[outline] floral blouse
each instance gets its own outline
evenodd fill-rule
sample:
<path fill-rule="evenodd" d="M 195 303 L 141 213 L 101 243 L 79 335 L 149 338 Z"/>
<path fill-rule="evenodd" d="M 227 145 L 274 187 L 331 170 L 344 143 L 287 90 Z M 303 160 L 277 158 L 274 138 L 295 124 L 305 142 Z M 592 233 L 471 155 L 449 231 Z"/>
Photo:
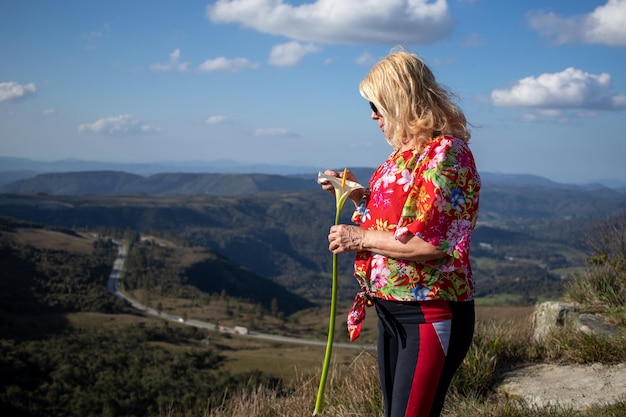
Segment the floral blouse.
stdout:
<path fill-rule="evenodd" d="M 393 155 L 382 164 L 373 174 L 365 196 L 353 214 L 352 220 L 364 229 L 390 231 L 398 239 L 408 235 L 415 235 L 449 255 L 433 261 L 419 262 L 392 258 L 367 251 L 357 253 L 355 261 L 355 276 L 362 289 L 355 299 L 355 303 L 348 319 L 348 328 L 351 340 L 356 339 L 360 332 L 360 324 L 365 316 L 365 306 L 371 304 L 370 299 L 376 297 L 388 300 L 407 301 L 441 300 L 468 301 L 474 298 L 475 286 L 469 259 L 470 238 L 477 221 L 479 197 L 481 183 L 470 148 L 463 140 L 449 136 L 441 136 L 433 140 L 421 153 L 411 150 Z"/>

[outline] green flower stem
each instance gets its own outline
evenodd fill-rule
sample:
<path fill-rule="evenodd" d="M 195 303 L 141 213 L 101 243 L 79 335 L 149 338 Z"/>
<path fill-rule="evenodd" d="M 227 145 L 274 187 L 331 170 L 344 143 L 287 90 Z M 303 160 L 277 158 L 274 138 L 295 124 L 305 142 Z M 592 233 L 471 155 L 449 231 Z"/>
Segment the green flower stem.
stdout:
<path fill-rule="evenodd" d="M 334 252 L 332 255 L 332 279 L 331 302 L 329 324 L 328 336 L 323 366 L 318 391 L 315 408 L 313 415 L 318 415 L 321 411 L 323 402 L 323 398 L 328 372 L 332 351 L 334 335 L 336 316 L 337 291 L 338 281 L 338 256 Z M 337 206 L 335 222 L 335 225 L 338 225 L 340 221 L 341 209 L 342 207 Z"/>
<path fill-rule="evenodd" d="M 333 253 L 332 258 L 332 280 L 331 303 L 327 345 L 317 397 L 315 408 L 313 415 L 319 414 L 322 408 L 323 398 L 331 356 L 333 344 L 335 324 L 337 296 L 338 278 L 338 265 L 337 254 Z M 328 183 L 332 184 L 335 192 L 336 202 L 336 208 L 335 225 L 339 225 L 342 209 L 350 194 L 356 189 L 361 189 L 364 187 L 356 182 L 347 180 L 347 167 L 340 178 L 327 175 L 321 172 L 318 173 L 318 183 L 323 184 Z"/>

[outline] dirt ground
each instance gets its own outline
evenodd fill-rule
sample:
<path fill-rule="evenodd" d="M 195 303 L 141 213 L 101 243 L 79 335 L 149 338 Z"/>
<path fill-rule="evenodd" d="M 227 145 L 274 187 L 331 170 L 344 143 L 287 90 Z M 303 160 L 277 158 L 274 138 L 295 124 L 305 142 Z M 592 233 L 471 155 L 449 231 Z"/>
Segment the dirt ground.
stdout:
<path fill-rule="evenodd" d="M 580 410 L 593 404 L 603 404 L 612 403 L 620 399 L 626 401 L 626 362 L 618 365 L 609 366 L 600 364 L 586 365 L 561 365 L 545 364 L 535 365 L 516 370 L 507 374 L 504 381 L 499 390 L 512 396 L 524 398 L 528 404 L 541 406 L 558 404 Z"/>

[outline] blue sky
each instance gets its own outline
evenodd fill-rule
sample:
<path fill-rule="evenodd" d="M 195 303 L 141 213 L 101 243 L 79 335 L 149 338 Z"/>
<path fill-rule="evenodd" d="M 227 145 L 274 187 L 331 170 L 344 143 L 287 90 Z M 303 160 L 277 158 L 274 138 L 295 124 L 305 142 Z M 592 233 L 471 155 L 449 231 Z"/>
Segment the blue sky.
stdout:
<path fill-rule="evenodd" d="M 391 150 L 370 115 L 368 104 L 358 95 L 358 84 L 374 63 L 399 45 L 418 54 L 429 64 L 440 81 L 459 97 L 458 102 L 473 126 L 471 144 L 480 172 L 537 174 L 560 182 L 587 182 L 605 179 L 626 180 L 626 143 L 626 0 L 577 1 L 427 0 L 238 0 L 222 1 L 108 0 L 10 1 L 0 1 L 0 57 L 0 156 L 21 157 L 48 161 L 68 158 L 120 162 L 204 161 L 227 159 L 243 163 L 273 163 L 317 168 L 374 167 L 384 160 Z"/>

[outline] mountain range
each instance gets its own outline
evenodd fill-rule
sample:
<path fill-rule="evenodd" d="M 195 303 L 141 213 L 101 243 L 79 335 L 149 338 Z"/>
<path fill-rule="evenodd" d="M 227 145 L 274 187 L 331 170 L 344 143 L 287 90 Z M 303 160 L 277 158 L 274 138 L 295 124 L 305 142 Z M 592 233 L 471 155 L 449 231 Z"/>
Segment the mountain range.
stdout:
<path fill-rule="evenodd" d="M 148 177 L 112 171 L 45 174 L 3 185 L 0 189 L 0 215 L 48 225 L 91 230 L 112 228 L 151 234 L 172 234 L 195 246 L 207 248 L 309 300 L 321 299 L 327 295 L 329 258 L 327 236 L 335 211 L 334 197 L 318 188 L 314 173 L 287 176 L 264 174 L 155 174 Z M 616 215 L 625 215 L 626 193 L 601 186 L 588 187 L 553 183 L 542 178 L 483 176 L 479 222 L 471 242 L 476 274 L 482 278 L 478 296 L 486 297 L 501 293 L 522 294 L 528 303 L 537 295 L 552 294 L 563 283 L 562 277 L 585 263 L 585 241 L 594 233 L 597 223 Z M 342 256 L 340 262 L 341 277 L 340 294 L 344 300 L 354 295 L 354 280 L 350 279 L 352 256 Z M 349 222 L 350 210 L 346 210 L 341 222 Z M 356 173 L 366 179 L 366 168 Z"/>
<path fill-rule="evenodd" d="M 117 172 L 120 183 L 115 186 L 111 183 L 100 192 L 110 194 L 134 192 L 145 187 L 147 194 L 154 194 L 154 184 L 160 181 L 158 174 L 179 174 L 185 182 L 195 182 L 185 193 L 196 193 L 212 186 L 210 175 L 203 177 L 199 174 L 259 174 L 258 181 L 263 182 L 262 175 L 284 176 L 306 180 L 314 179 L 317 172 L 328 167 L 302 166 L 267 164 L 243 164 L 228 160 L 175 162 L 169 161 L 150 163 L 123 163 L 88 161 L 76 159 L 68 159 L 53 161 L 38 161 L 26 158 L 0 157 L 0 186 L 13 183 L 22 180 L 31 179 L 41 174 L 57 174 L 77 172 Z M 606 187 L 626 193 L 626 179 L 606 180 L 582 184 L 558 183 L 543 177 L 530 174 L 510 174 L 481 172 L 484 182 L 516 186 L 531 186 L 562 187 L 580 186 L 586 189 Z M 351 169 L 362 182 L 366 182 L 374 167 L 357 167 Z M 171 184 L 161 191 L 165 195 L 174 191 Z M 68 193 L 81 193 L 81 190 L 63 190 Z M 0 192 L 10 192 L 21 184 Z M 303 181 L 301 185 L 307 187 L 312 186 Z M 33 185 L 22 183 L 25 188 Z M 264 190 L 263 186 L 259 184 L 259 191 Z M 123 174 L 129 174 L 125 178 Z M 85 182 L 90 180 L 86 177 Z M 312 187 L 316 186 L 314 181 Z"/>
<path fill-rule="evenodd" d="M 108 195 L 129 195 L 140 194 L 165 196 L 176 195 L 244 195 L 257 192 L 272 191 L 305 190 L 318 188 L 316 177 L 321 168 L 278 165 L 246 165 L 228 161 L 145 164 L 129 164 L 94 162 L 71 159 L 51 162 L 34 161 L 29 159 L 0 157 L 0 193 L 42 193 L 52 195 L 81 195 L 85 194 Z M 614 181 L 601 183 L 577 184 L 558 183 L 539 176 L 528 174 L 504 174 L 482 172 L 481 177 L 486 186 L 523 187 L 538 187 L 575 190 L 615 192 L 626 194 L 626 182 Z M 366 183 L 373 171 L 374 167 L 356 167 L 351 169 L 362 183 Z"/>

